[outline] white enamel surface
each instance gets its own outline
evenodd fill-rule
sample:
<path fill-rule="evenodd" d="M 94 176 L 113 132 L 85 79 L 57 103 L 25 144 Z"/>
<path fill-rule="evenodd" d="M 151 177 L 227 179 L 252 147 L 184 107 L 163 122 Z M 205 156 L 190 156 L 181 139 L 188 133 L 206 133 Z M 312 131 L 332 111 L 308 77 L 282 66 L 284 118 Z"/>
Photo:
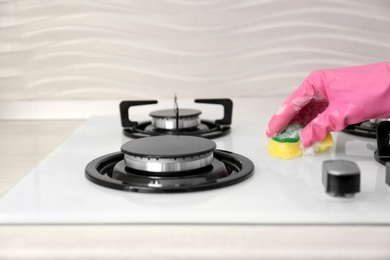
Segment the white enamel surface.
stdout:
<path fill-rule="evenodd" d="M 87 163 L 98 156 L 117 151 L 123 143 L 131 139 L 122 135 L 118 115 L 91 118 L 67 140 L 47 157 L 36 169 L 31 172 L 0 199 L 0 223 L 246 223 L 350 223 L 390 223 L 390 195 L 388 187 L 385 183 L 385 168 L 374 161 L 375 142 L 365 138 L 358 138 L 341 133 L 333 135 L 336 144 L 329 153 L 315 156 L 306 156 L 293 160 L 283 160 L 270 157 L 267 153 L 266 125 L 271 115 L 281 103 L 282 99 L 240 99 L 234 100 L 234 113 L 231 135 L 215 139 L 218 148 L 233 151 L 251 159 L 255 165 L 255 172 L 253 177 L 237 185 L 216 190 L 178 194 L 152 194 L 132 193 L 100 187 L 87 180 L 84 176 L 84 168 Z M 355 161 L 361 170 L 361 192 L 354 197 L 345 199 L 333 198 L 325 194 L 321 179 L 322 171 L 322 161 L 330 159 L 342 159 Z M 218 114 L 218 110 L 211 109 L 209 104 L 207 112 Z M 145 115 L 152 109 L 145 106 Z M 146 116 L 137 115 L 140 120 Z M 184 103 L 189 106 L 194 103 Z"/>

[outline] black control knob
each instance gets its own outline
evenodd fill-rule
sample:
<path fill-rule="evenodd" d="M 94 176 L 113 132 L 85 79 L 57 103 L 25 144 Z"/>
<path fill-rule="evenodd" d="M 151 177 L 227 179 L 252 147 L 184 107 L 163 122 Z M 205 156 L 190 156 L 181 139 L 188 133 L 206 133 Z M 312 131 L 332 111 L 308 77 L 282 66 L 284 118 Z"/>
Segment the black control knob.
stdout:
<path fill-rule="evenodd" d="M 390 162 L 387 162 L 386 165 L 386 173 L 385 180 L 386 184 L 390 186 Z"/>
<path fill-rule="evenodd" d="M 383 121 L 378 124 L 376 129 L 377 145 L 377 151 L 375 151 L 374 156 L 375 160 L 384 165 L 386 165 L 386 163 L 390 161 L 390 121 Z"/>
<path fill-rule="evenodd" d="M 342 160 L 329 160 L 323 162 L 322 181 L 326 191 L 329 195 L 337 197 L 352 197 L 355 193 L 360 192 L 360 171 L 356 163 L 350 161 Z"/>

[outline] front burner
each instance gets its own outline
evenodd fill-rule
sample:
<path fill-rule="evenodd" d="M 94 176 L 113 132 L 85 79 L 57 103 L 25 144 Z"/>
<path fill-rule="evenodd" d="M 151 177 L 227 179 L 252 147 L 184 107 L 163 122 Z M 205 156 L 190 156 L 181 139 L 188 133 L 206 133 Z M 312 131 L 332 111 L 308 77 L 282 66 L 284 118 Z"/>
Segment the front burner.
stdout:
<path fill-rule="evenodd" d="M 232 185 L 244 181 L 252 175 L 254 165 L 249 159 L 241 155 L 221 150 L 217 150 L 214 142 L 204 138 L 188 136 L 157 136 L 130 141 L 124 144 L 119 152 L 102 156 L 90 162 L 86 167 L 86 177 L 91 181 L 99 185 L 110 188 L 128 191 L 154 193 L 185 192 L 214 189 Z"/>
<path fill-rule="evenodd" d="M 207 138 L 214 138 L 226 135 L 230 132 L 230 126 L 232 118 L 232 112 L 233 104 L 230 99 L 196 99 L 195 103 L 213 104 L 222 105 L 224 108 L 224 115 L 222 119 L 212 121 L 210 120 L 201 120 L 199 117 L 201 111 L 194 109 L 180 109 L 176 107 L 172 109 L 166 109 L 154 111 L 149 114 L 152 118 L 152 121 L 142 122 L 131 121 L 129 117 L 129 109 L 134 106 L 153 104 L 158 102 L 154 100 L 142 101 L 122 101 L 120 105 L 121 122 L 122 124 L 124 134 L 132 138 L 139 138 L 152 136 L 171 135 L 182 135 L 197 136 Z"/>

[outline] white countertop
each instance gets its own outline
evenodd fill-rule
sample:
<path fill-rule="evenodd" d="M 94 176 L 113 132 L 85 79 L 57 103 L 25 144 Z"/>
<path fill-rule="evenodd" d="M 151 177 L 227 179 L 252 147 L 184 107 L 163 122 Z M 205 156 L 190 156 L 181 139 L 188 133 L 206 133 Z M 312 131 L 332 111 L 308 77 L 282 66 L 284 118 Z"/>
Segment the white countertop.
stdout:
<path fill-rule="evenodd" d="M 267 259 L 293 258 L 298 259 L 321 259 L 338 258 L 385 259 L 389 257 L 390 226 L 384 225 L 247 225 L 131 225 L 0 225 L 0 258 L 32 258 L 43 259 L 47 258 L 106 259 L 118 259 L 131 256 L 144 259 L 159 258 L 225 259 L 229 258 L 246 259 L 262 258 Z M 2 167 L 0 167 L 0 187 L 3 193 L 44 158 L 68 136 L 84 122 L 82 121 L 38 121 L 0 121 Z M 15 164 L 16 159 L 19 163 Z"/>

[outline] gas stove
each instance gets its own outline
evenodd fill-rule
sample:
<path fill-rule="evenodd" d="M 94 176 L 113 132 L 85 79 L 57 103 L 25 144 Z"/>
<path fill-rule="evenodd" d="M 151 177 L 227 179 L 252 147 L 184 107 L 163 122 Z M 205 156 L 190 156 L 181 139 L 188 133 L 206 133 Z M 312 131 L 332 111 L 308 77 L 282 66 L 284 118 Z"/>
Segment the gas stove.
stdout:
<path fill-rule="evenodd" d="M 268 156 L 265 132 L 269 119 L 283 101 L 283 98 L 247 99 L 233 99 L 235 108 L 230 133 L 211 140 L 203 137 L 183 135 L 154 136 L 134 139 L 122 134 L 121 118 L 116 114 L 105 116 L 93 116 L 79 129 L 9 191 L 0 198 L 0 223 L 144 223 L 287 224 L 390 224 L 390 195 L 389 186 L 386 182 L 386 167 L 373 158 L 378 146 L 375 139 L 352 135 L 342 132 L 332 133 L 335 144 L 328 153 L 304 156 L 291 160 L 282 160 Z M 323 165 L 325 161 L 353 161 L 360 170 L 360 189 L 354 196 L 336 197 L 326 192 L 323 182 Z M 178 177 L 195 178 L 200 184 L 207 178 L 218 184 L 210 189 L 199 187 L 186 189 L 187 182 L 175 185 L 171 180 Z M 185 156 L 180 158 L 174 152 L 178 149 L 154 149 L 154 145 L 160 141 L 175 145 L 191 143 L 191 149 L 184 149 Z M 134 120 L 141 121 L 151 110 L 146 106 L 130 117 Z M 145 178 L 145 171 L 148 178 L 137 187 L 128 177 Z M 183 107 L 192 107 L 193 100 L 184 100 Z M 210 106 L 211 114 L 218 114 L 217 106 Z M 212 168 L 222 170 L 208 176 Z M 229 183 L 224 181 L 233 176 L 238 178 Z M 158 192 L 149 192 L 155 187 Z M 180 160 L 177 165 L 175 158 Z"/>
<path fill-rule="evenodd" d="M 129 109 L 133 106 L 137 106 L 157 103 L 157 101 L 121 101 L 120 106 L 120 116 L 124 134 L 130 137 L 143 139 L 128 142 L 121 147 L 121 152 L 105 155 L 98 158 L 89 163 L 86 168 L 86 177 L 92 182 L 105 187 L 128 191 L 156 193 L 177 192 L 185 192 L 212 189 L 233 185 L 250 177 L 254 167 L 252 161 L 241 155 L 216 149 L 216 143 L 203 137 L 212 138 L 223 136 L 230 132 L 233 104 L 230 99 L 196 99 L 194 103 L 213 104 L 223 105 L 224 111 L 223 118 L 215 121 L 200 120 L 201 111 L 196 109 L 180 109 L 175 95 L 173 108 L 154 111 L 149 114 L 153 120 L 141 123 L 129 119 Z"/>

